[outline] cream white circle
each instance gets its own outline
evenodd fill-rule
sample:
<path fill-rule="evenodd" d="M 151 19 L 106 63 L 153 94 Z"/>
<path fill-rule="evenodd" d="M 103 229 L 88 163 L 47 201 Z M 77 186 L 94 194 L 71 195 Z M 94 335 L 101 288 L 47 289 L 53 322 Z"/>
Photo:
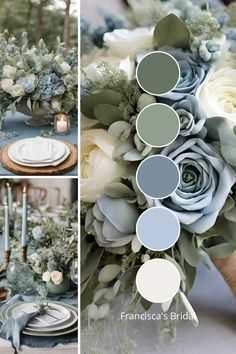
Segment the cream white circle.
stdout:
<path fill-rule="evenodd" d="M 136 283 L 137 289 L 141 296 L 147 300 L 153 303 L 162 303 L 168 301 L 174 297 L 178 291 L 180 286 L 180 275 L 178 269 L 170 262 L 166 260 L 162 259 L 153 259 L 144 263 L 140 268 L 137 273 L 136 278 Z"/>

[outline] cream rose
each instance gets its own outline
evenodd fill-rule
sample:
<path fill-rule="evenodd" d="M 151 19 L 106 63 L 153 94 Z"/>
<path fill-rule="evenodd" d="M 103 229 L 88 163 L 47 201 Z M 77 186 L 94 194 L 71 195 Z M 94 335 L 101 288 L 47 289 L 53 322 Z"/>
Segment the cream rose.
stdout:
<path fill-rule="evenodd" d="M 9 93 L 11 92 L 13 84 L 13 79 L 9 79 L 5 78 L 7 79 L 2 79 L 1 82 L 1 89 L 6 92 Z"/>
<path fill-rule="evenodd" d="M 61 284 L 61 283 L 63 280 L 63 276 L 62 272 L 56 271 L 52 271 L 51 274 L 51 279 L 54 284 L 57 285 Z"/>
<path fill-rule="evenodd" d="M 24 93 L 24 89 L 22 85 L 18 84 L 14 84 L 11 89 L 10 93 L 12 97 L 18 97 L 23 95 Z"/>
<path fill-rule="evenodd" d="M 3 68 L 3 77 L 8 78 L 14 78 L 15 75 L 17 70 L 16 68 L 10 65 L 4 65 Z"/>
<path fill-rule="evenodd" d="M 116 140 L 103 129 L 91 129 L 82 131 L 81 138 L 81 200 L 88 202 L 95 202 L 100 194 L 102 193 L 105 186 L 110 182 L 123 176 L 125 172 L 125 168 L 123 163 L 119 163 L 113 160 L 112 156 Z"/>
<path fill-rule="evenodd" d="M 49 282 L 51 279 L 51 275 L 49 271 L 47 271 L 43 273 L 42 280 L 45 282 Z"/>
<path fill-rule="evenodd" d="M 123 29 L 117 29 L 112 32 L 105 33 L 104 38 L 104 43 L 108 49 L 109 55 L 121 58 L 125 58 L 129 56 L 132 60 L 137 53 L 153 48 L 153 29 L 141 28 L 137 28 L 133 30 Z"/>
<path fill-rule="evenodd" d="M 208 118 L 217 116 L 221 116 L 227 119 L 228 124 L 232 126 L 236 125 L 236 69 L 231 67 L 227 67 L 225 68 L 221 68 L 217 70 L 210 73 L 209 74 L 206 79 L 199 88 L 196 95 L 199 100 L 202 107 Z"/>

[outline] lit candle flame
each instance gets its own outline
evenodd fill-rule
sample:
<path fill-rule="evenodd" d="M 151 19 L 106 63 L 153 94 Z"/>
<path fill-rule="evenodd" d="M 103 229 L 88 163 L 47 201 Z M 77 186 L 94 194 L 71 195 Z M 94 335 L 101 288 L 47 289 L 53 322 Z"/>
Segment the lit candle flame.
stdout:
<path fill-rule="evenodd" d="M 10 183 L 8 181 L 6 184 L 7 187 L 10 187 Z"/>
<path fill-rule="evenodd" d="M 24 186 L 23 191 L 24 195 L 26 192 L 26 186 Z"/>

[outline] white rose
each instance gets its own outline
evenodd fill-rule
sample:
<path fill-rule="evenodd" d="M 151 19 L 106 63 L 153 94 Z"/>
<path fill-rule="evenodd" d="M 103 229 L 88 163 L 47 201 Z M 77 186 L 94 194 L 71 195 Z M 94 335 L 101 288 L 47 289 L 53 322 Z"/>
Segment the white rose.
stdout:
<path fill-rule="evenodd" d="M 1 82 L 1 89 L 6 92 L 9 93 L 11 92 L 13 84 L 13 79 L 2 79 Z"/>
<path fill-rule="evenodd" d="M 57 285 L 61 284 L 61 283 L 63 280 L 63 274 L 61 272 L 57 271 L 52 271 L 51 274 L 51 279 L 54 284 Z"/>
<path fill-rule="evenodd" d="M 24 95 L 24 89 L 22 85 L 18 84 L 14 84 L 11 89 L 10 93 L 12 97 L 18 97 Z"/>
<path fill-rule="evenodd" d="M 10 65 L 4 65 L 3 68 L 3 77 L 8 78 L 14 78 L 15 75 L 17 70 L 16 68 Z"/>
<path fill-rule="evenodd" d="M 42 227 L 38 225 L 38 227 L 37 225 L 34 229 L 33 227 L 32 234 L 34 239 L 38 241 L 44 236 L 44 233 Z"/>
<path fill-rule="evenodd" d="M 47 271 L 43 273 L 42 280 L 45 282 L 49 282 L 51 279 L 51 275 L 49 271 Z"/>
<path fill-rule="evenodd" d="M 107 47 L 109 51 L 109 55 L 121 58 L 125 58 L 129 56 L 132 60 L 138 52 L 143 52 L 149 50 L 153 47 L 153 29 L 141 28 L 137 28 L 133 30 L 123 29 L 117 29 L 112 32 L 105 33 L 104 38 L 104 42 Z"/>
<path fill-rule="evenodd" d="M 68 74 L 71 68 L 71 67 L 68 63 L 64 62 L 63 61 L 60 65 L 60 68 L 63 74 Z"/>
<path fill-rule="evenodd" d="M 102 129 L 82 130 L 81 139 L 81 200 L 88 202 L 95 202 L 100 194 L 102 193 L 105 186 L 113 180 L 121 177 L 125 172 L 125 168 L 123 163 L 119 163 L 113 160 L 112 156 L 116 140 L 115 138 L 109 135 L 108 132 Z"/>
<path fill-rule="evenodd" d="M 219 70 L 210 72 L 206 79 L 199 88 L 196 95 L 200 102 L 202 108 L 206 114 L 208 118 L 217 116 L 221 116 L 226 118 L 229 125 L 232 126 L 236 125 L 236 68 L 228 67 L 224 68 L 220 68 Z"/>

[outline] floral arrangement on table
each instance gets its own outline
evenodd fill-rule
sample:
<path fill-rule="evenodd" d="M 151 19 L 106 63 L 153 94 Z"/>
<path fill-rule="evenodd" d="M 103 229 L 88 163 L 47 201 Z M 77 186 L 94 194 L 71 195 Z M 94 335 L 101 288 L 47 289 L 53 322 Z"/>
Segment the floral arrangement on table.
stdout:
<path fill-rule="evenodd" d="M 138 311 L 138 305 L 142 305 L 144 312 L 152 306 L 136 290 L 135 277 L 138 269 L 145 262 L 154 258 L 167 259 L 177 267 L 181 276 L 180 292 L 167 304 L 161 304 L 164 312 L 176 310 L 181 304 L 191 316 L 194 324 L 198 324 L 197 315 L 186 297 L 193 286 L 197 268 L 202 261 L 208 265 L 208 258 L 224 258 L 236 250 L 236 129 L 236 53 L 236 3 L 227 7 L 216 1 L 184 1 L 174 0 L 164 1 L 152 0 L 143 2 L 129 1 L 131 9 L 123 23 L 112 17 L 106 18 L 106 25 L 95 30 L 86 22 L 82 23 L 82 45 L 81 104 L 82 117 L 81 154 L 82 243 L 81 247 L 82 269 L 81 275 L 82 287 L 82 305 L 85 317 L 96 326 L 99 320 L 109 318 L 113 300 L 121 294 L 125 295 L 125 310 Z M 140 214 L 149 207 L 162 205 L 175 213 L 181 224 L 181 233 L 178 241 L 170 250 L 155 252 L 142 247 L 135 233 L 136 223 Z M 136 120 L 140 110 L 154 102 L 164 102 L 172 106 L 179 116 L 181 126 L 179 137 L 170 145 L 160 150 L 146 145 L 139 137 L 136 130 Z M 144 158 L 160 153 L 171 158 L 178 164 L 180 172 L 180 185 L 170 197 L 162 200 L 147 199 L 136 186 L 135 174 L 140 163 Z M 172 92 L 160 97 L 151 96 L 141 90 L 135 77 L 135 68 L 143 55 L 155 50 L 165 51 L 176 59 L 180 68 L 180 80 Z M 171 329 L 165 332 L 174 335 L 173 326 L 168 322 Z"/>
<path fill-rule="evenodd" d="M 50 113 L 57 112 L 69 113 L 71 111 L 76 110 L 77 104 L 77 52 L 76 48 L 72 48 L 68 53 L 65 52 L 64 45 L 58 37 L 55 51 L 50 51 L 42 39 L 39 41 L 38 46 L 29 46 L 26 32 L 22 33 L 22 38 L 21 43 L 17 43 L 16 37 L 11 36 L 6 29 L 0 36 L 0 121 L 2 121 L 4 113 L 9 110 L 16 111 L 19 105 L 26 106 L 32 112 L 36 111 L 40 108 Z"/>

